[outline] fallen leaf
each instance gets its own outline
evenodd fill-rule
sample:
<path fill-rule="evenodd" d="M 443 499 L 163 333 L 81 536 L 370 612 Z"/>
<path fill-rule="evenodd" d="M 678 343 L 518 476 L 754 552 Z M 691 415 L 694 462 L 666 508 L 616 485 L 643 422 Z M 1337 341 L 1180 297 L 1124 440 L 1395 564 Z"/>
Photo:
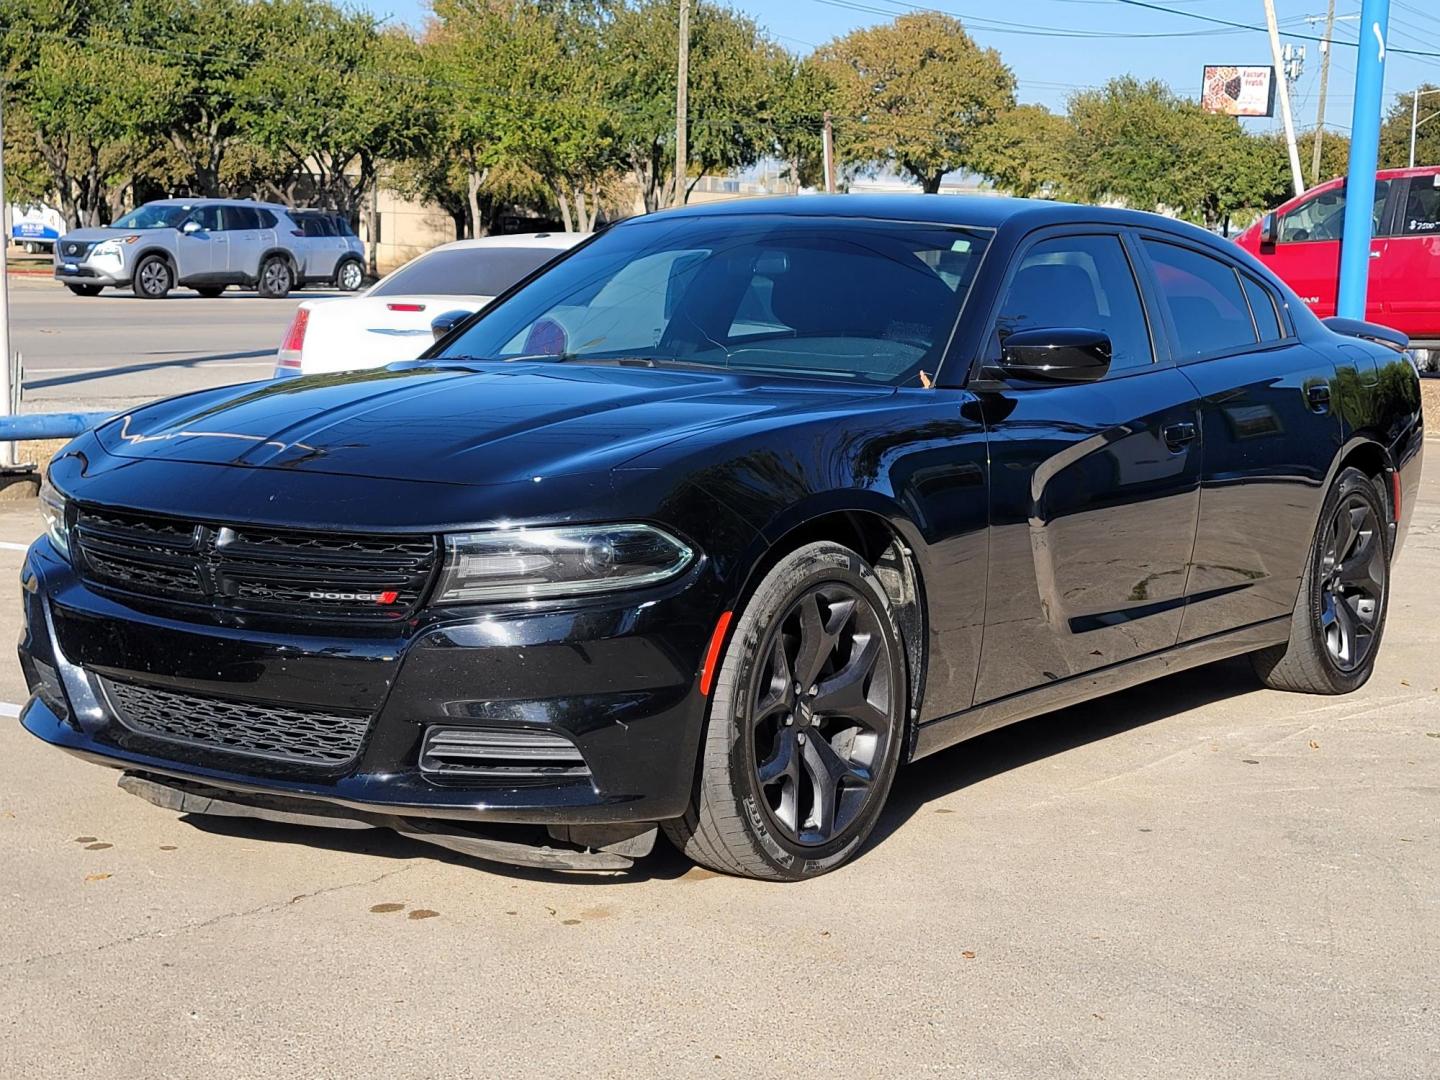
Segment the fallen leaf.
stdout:
<path fill-rule="evenodd" d="M 74 842 L 84 844 L 96 842 L 98 838 L 93 836 L 83 836 L 74 838 Z"/>
<path fill-rule="evenodd" d="M 952 814 L 956 812 L 951 809 L 944 808 L 940 808 L 934 811 L 937 814 Z"/>
<path fill-rule="evenodd" d="M 567 919 L 562 921 L 562 925 L 579 925 L 582 920 L 576 919 Z"/>
<path fill-rule="evenodd" d="M 85 850 L 102 850 L 111 848 L 113 845 L 109 843 L 94 843 L 86 845 Z"/>
<path fill-rule="evenodd" d="M 177 850 L 177 845 L 160 845 L 158 850 L 165 851 L 172 851 Z"/>
<path fill-rule="evenodd" d="M 1310 748 L 1313 750 L 1317 750 L 1321 747 L 1318 742 L 1312 739 L 1309 743 Z"/>
<path fill-rule="evenodd" d="M 1253 759 L 1242 759 L 1243 763 L 1253 765 L 1258 765 L 1260 761 Z"/>
<path fill-rule="evenodd" d="M 1432 738 L 1440 739 L 1440 732 L 1427 732 L 1426 735 Z"/>
<path fill-rule="evenodd" d="M 1402 679 L 1399 683 L 1403 686 L 1408 686 L 1410 685 L 1408 681 Z"/>
<path fill-rule="evenodd" d="M 966 950 L 961 952 L 962 957 L 968 959 L 974 959 L 976 955 L 975 951 Z"/>
<path fill-rule="evenodd" d="M 1096 1013 L 1092 1013 L 1092 1017 L 1102 1020 L 1106 1018 L 1102 1015 L 1104 1014 Z"/>
<path fill-rule="evenodd" d="M 93 873 L 85 876 L 84 883 L 88 884 L 94 882 L 106 880 L 112 876 L 110 873 Z"/>
<path fill-rule="evenodd" d="M 368 910 L 373 913 L 391 913 L 402 910 L 406 906 L 402 903 L 380 903 L 373 906 Z"/>
<path fill-rule="evenodd" d="M 422 908 L 413 910 L 408 914 L 407 918 L 411 920 L 419 920 L 437 917 L 441 914 L 437 911 Z"/>
<path fill-rule="evenodd" d="M 820 936 L 823 938 L 829 938 L 831 935 L 831 931 L 825 930 L 820 932 Z"/>

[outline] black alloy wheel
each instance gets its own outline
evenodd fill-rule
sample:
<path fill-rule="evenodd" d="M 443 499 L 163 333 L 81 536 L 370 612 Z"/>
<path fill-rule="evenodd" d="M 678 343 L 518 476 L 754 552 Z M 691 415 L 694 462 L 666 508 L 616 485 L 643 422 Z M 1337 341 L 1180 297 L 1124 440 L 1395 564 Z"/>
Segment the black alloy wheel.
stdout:
<path fill-rule="evenodd" d="M 1366 662 L 1377 641 L 1377 621 L 1384 603 L 1389 573 L 1381 524 L 1372 501 L 1355 492 L 1347 496 L 1334 511 L 1328 524 L 1320 571 L 1321 604 L 1316 620 L 1331 661 L 1343 672 L 1352 672 Z"/>
<path fill-rule="evenodd" d="M 715 676 L 699 769 L 690 807 L 682 818 L 663 823 L 668 837 L 691 859 L 720 872 L 766 880 L 793 881 L 817 876 L 839 867 L 858 852 L 879 818 L 899 764 L 906 731 L 908 692 L 905 655 L 891 599 L 872 568 L 854 551 L 833 542 L 815 542 L 783 556 L 763 578 L 736 617 Z"/>
<path fill-rule="evenodd" d="M 1375 663 L 1387 613 L 1391 549 L 1385 480 L 1348 467 L 1339 474 L 1325 500 L 1291 620 L 1288 642 L 1252 653 L 1253 666 L 1264 684 L 1274 689 L 1319 694 L 1343 694 L 1357 689 L 1368 680 Z"/>
<path fill-rule="evenodd" d="M 888 741 L 896 736 L 890 705 L 896 693 L 893 671 L 880 628 L 882 617 L 872 602 L 845 583 L 825 583 L 803 593 L 774 625 L 761 651 L 762 667 L 751 693 L 749 724 L 756 780 L 766 797 L 764 804 L 782 837 L 802 846 L 829 844 L 856 820 L 873 792 L 874 764 L 885 759 Z"/>

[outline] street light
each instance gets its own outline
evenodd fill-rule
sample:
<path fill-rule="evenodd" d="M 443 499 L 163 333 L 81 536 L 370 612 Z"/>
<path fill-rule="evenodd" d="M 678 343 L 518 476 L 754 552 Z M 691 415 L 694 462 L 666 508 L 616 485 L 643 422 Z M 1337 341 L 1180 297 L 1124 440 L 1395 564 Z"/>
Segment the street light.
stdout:
<path fill-rule="evenodd" d="M 1419 119 L 1419 102 L 1421 97 L 1427 94 L 1440 94 L 1440 89 L 1422 90 L 1417 87 L 1412 97 L 1412 119 L 1410 135 L 1408 163 L 1411 168 L 1415 167 L 1417 135 L 1418 127 L 1440 115 L 1440 110 L 1423 119 Z"/>

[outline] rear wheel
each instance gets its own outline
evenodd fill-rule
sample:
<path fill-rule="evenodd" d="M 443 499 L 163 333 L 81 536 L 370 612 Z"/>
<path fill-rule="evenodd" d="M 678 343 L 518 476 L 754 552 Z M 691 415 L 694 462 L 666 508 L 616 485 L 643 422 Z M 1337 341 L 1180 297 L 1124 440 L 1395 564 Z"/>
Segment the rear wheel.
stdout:
<path fill-rule="evenodd" d="M 159 256 L 152 255 L 145 258 L 135 267 L 132 288 L 136 295 L 148 299 L 159 299 L 167 296 L 174 284 L 173 275 L 167 262 Z"/>
<path fill-rule="evenodd" d="M 77 296 L 88 297 L 98 296 L 103 288 L 98 285 L 80 284 L 67 284 L 67 289 Z"/>
<path fill-rule="evenodd" d="M 357 291 L 363 283 L 364 274 L 362 266 L 359 261 L 351 259 L 342 262 L 336 272 L 335 283 L 336 287 L 342 291 L 350 292 Z"/>
<path fill-rule="evenodd" d="M 900 637 L 889 598 L 871 568 L 853 551 L 829 542 L 810 544 L 785 557 L 763 580 L 739 618 L 716 681 L 699 774 L 688 814 L 664 826 L 672 841 L 690 858 L 717 871 L 768 880 L 799 880 L 835 869 L 857 853 L 878 819 L 898 766 L 905 723 L 905 669 Z"/>
<path fill-rule="evenodd" d="M 1251 655 L 1257 673 L 1267 686 L 1283 690 L 1331 695 L 1351 692 L 1364 684 L 1372 673 L 1385 623 L 1388 602 L 1390 555 L 1387 515 L 1379 491 L 1368 475 L 1349 467 L 1341 472 L 1326 499 L 1292 619 L 1290 641 Z"/>
<path fill-rule="evenodd" d="M 281 256 L 271 256 L 261 265 L 258 288 L 259 295 L 266 298 L 283 298 L 288 295 L 294 285 L 294 277 L 289 262 Z"/>

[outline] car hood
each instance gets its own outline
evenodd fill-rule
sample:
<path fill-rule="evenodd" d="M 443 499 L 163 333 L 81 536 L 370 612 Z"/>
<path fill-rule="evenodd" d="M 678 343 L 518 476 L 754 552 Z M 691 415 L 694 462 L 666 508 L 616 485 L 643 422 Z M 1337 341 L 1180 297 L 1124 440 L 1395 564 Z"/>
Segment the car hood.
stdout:
<path fill-rule="evenodd" d="M 857 388 L 788 380 L 782 383 L 735 374 L 541 363 L 466 367 L 399 365 L 390 368 L 229 387 L 160 402 L 113 418 L 96 432 L 106 450 L 115 456 L 469 485 L 496 484 L 612 469 L 642 454 L 693 434 L 767 416 L 778 419 L 853 407 L 862 399 L 890 397 L 889 388 Z"/>
<path fill-rule="evenodd" d="M 94 227 L 71 230 L 64 235 L 64 240 L 91 242 L 134 235 L 144 236 L 151 234 L 156 234 L 174 230 L 154 229 L 119 229 L 111 227 Z"/>

